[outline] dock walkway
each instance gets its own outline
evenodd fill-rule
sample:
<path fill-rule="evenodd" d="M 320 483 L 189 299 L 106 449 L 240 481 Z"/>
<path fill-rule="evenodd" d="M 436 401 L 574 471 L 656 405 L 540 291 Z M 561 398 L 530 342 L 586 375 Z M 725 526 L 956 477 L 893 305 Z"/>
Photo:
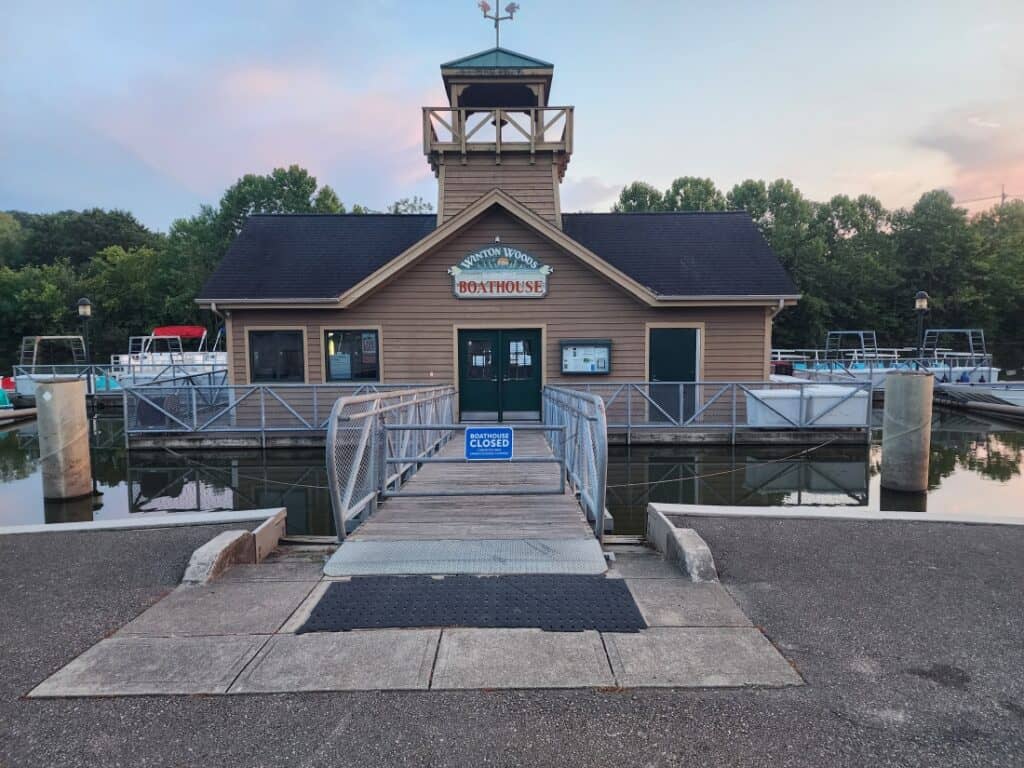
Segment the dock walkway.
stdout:
<path fill-rule="evenodd" d="M 347 538 L 325 568 L 327 576 L 363 575 L 476 573 L 481 574 L 549 573 L 602 574 L 606 567 L 601 547 L 575 496 L 568 489 L 558 494 L 560 465 L 555 463 L 467 462 L 463 463 L 427 463 L 402 486 L 399 496 L 386 498 L 375 513 Z M 515 433 L 515 458 L 552 457 L 552 452 L 541 432 L 524 430 Z M 464 432 L 459 432 L 438 452 L 438 458 L 461 458 L 464 451 Z M 456 492 L 479 491 L 479 495 L 411 495 Z M 507 495 L 494 493 L 504 489 L 514 492 Z"/>

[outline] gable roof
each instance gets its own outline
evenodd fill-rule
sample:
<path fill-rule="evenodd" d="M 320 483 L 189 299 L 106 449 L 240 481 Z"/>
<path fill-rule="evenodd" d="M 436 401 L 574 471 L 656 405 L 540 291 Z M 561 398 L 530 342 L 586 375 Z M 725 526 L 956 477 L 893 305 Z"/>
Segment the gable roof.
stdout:
<path fill-rule="evenodd" d="M 436 214 L 411 215 L 372 214 L 368 215 L 269 214 L 250 216 L 217 268 L 200 291 L 200 299 L 228 300 L 233 299 L 263 300 L 267 299 L 318 300 L 334 301 L 349 288 L 376 271 L 435 229 Z"/>
<path fill-rule="evenodd" d="M 792 296 L 798 294 L 796 286 L 746 212 L 638 213 L 582 213 L 562 215 L 563 229 L 571 237 L 660 297 L 731 296 Z"/>
<path fill-rule="evenodd" d="M 437 228 L 435 215 L 261 215 L 250 217 L 197 299 L 205 303 L 309 303 L 348 307 L 405 269 L 495 205 L 573 255 L 642 302 L 653 306 L 677 303 L 749 300 L 756 303 L 797 298 L 797 289 L 746 213 L 563 214 L 561 230 L 500 190 L 494 189 Z"/>
<path fill-rule="evenodd" d="M 496 47 L 441 64 L 441 70 L 454 69 L 553 69 L 555 65 L 500 47 Z"/>

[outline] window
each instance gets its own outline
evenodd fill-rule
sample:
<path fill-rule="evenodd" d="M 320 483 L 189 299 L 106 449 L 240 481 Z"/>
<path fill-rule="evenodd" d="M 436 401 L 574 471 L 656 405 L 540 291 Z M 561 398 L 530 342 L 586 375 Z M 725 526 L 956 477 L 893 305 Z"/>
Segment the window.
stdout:
<path fill-rule="evenodd" d="M 379 339 L 377 330 L 325 330 L 324 346 L 326 359 L 327 381 L 380 381 L 379 348 Z"/>
<path fill-rule="evenodd" d="M 508 341 L 509 360 L 506 375 L 506 380 L 517 381 L 529 381 L 533 375 L 533 357 L 531 351 L 531 342 L 527 339 L 516 339 Z"/>
<path fill-rule="evenodd" d="M 491 341 L 486 339 L 472 339 L 467 342 L 468 367 L 467 376 L 468 380 L 485 381 L 494 380 L 494 376 Z"/>
<path fill-rule="evenodd" d="M 304 358 L 303 335 L 301 331 L 249 331 L 250 383 L 271 382 L 304 382 Z"/>

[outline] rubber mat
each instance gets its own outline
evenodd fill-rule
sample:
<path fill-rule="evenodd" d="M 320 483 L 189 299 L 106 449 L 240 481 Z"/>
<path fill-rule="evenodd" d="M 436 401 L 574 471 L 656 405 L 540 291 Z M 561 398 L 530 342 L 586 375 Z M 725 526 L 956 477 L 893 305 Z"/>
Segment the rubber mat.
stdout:
<path fill-rule="evenodd" d="M 624 580 L 592 576 L 540 575 L 486 577 L 457 575 L 440 578 L 417 576 L 384 576 L 354 577 L 349 581 L 332 583 L 297 633 L 344 631 L 356 629 L 450 627 L 507 628 L 538 628 L 551 631 L 575 631 L 634 632 L 647 627 Z"/>

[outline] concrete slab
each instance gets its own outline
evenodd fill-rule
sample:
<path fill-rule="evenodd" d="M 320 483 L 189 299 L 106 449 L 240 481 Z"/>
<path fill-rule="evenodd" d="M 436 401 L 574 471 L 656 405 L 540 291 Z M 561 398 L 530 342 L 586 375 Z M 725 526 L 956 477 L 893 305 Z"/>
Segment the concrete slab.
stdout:
<path fill-rule="evenodd" d="M 295 633 L 306 621 L 315 607 L 324 595 L 332 580 L 325 579 L 314 585 L 309 594 L 281 627 L 277 633 Z"/>
<path fill-rule="evenodd" d="M 622 687 L 721 687 L 802 685 L 803 681 L 791 665 L 756 628 L 653 628 L 634 634 L 606 633 L 603 637 L 617 682 Z"/>
<path fill-rule="evenodd" d="M 387 690 L 397 689 L 427 690 L 441 630 L 426 630 L 381 630 L 332 633 L 312 633 L 301 635 L 280 635 L 273 637 L 230 689 L 230 693 L 256 693 L 310 691 Z"/>
<path fill-rule="evenodd" d="M 675 568 L 675 577 L 670 579 L 627 578 L 626 583 L 648 626 L 703 627 L 748 627 L 753 625 L 725 589 L 719 583 L 695 583 L 690 581 Z"/>
<path fill-rule="evenodd" d="M 623 578 L 644 579 L 648 578 L 665 579 L 679 579 L 682 575 L 678 567 L 672 562 L 666 560 L 654 551 L 633 553 L 617 553 L 614 562 L 610 564 L 609 569 L 606 575 L 610 578 Z"/>
<path fill-rule="evenodd" d="M 224 693 L 240 672 L 255 656 L 267 638 L 255 636 L 192 638 L 142 637 L 113 637 L 101 641 L 34 689 L 29 697 L 113 696 L 159 694 L 209 694 Z"/>
<path fill-rule="evenodd" d="M 599 634 L 593 631 L 566 633 L 545 632 L 538 629 L 452 629 L 442 633 L 431 689 L 571 688 L 612 686 L 614 681 Z"/>
<path fill-rule="evenodd" d="M 217 582 L 205 585 L 181 586 L 120 630 L 117 635 L 186 636 L 243 634 L 269 634 L 277 631 L 313 588 L 314 582 Z"/>
<path fill-rule="evenodd" d="M 319 581 L 322 577 L 323 563 L 304 559 L 294 559 L 275 562 L 265 562 L 253 565 L 234 565 L 224 572 L 217 580 L 221 582 L 266 581 Z"/>

